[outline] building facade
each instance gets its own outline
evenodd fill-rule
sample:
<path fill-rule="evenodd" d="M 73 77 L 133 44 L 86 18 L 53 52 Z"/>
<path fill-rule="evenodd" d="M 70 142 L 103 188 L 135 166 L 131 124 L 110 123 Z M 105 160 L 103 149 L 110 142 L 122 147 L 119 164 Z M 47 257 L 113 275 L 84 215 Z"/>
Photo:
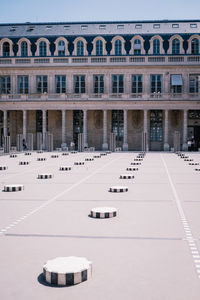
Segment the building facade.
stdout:
<path fill-rule="evenodd" d="M 54 149 L 62 144 L 69 145 L 72 140 L 77 144 L 79 133 L 83 133 L 83 139 L 84 147 L 94 147 L 98 150 L 107 150 L 110 145 L 110 133 L 115 133 L 116 139 L 116 146 L 126 150 L 138 151 L 142 149 L 142 139 L 144 132 L 147 138 L 148 149 L 152 151 L 167 151 L 173 148 L 175 132 L 179 134 L 182 149 L 187 150 L 189 140 L 194 139 L 196 151 L 200 146 L 200 20 L 179 20 L 173 21 L 166 20 L 162 21 L 118 22 L 60 23 L 42 23 L 0 24 L 0 144 L 3 136 L 10 135 L 12 146 L 16 146 L 16 135 L 22 133 L 25 140 L 28 133 L 33 133 L 34 139 L 34 147 L 36 147 L 36 132 L 42 132 L 44 140 L 46 131 L 52 133 L 54 137 Z"/>

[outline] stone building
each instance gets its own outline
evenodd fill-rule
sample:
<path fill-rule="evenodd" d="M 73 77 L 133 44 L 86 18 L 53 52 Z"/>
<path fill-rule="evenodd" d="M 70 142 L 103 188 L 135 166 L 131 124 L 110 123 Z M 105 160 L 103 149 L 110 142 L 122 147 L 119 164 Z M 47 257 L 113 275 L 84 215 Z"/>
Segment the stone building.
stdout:
<path fill-rule="evenodd" d="M 110 133 L 115 133 L 116 147 L 120 147 L 124 150 L 141 150 L 145 135 L 149 150 L 167 151 L 174 147 L 175 135 L 180 141 L 181 148 L 186 150 L 188 146 L 188 140 L 194 138 L 196 151 L 200 146 L 200 100 L 199 96 L 200 68 L 200 20 L 157 21 L 124 22 L 52 23 L 0 24 L 0 141 L 2 145 L 3 136 L 10 135 L 12 147 L 16 145 L 16 135 L 21 133 L 26 140 L 28 133 L 33 133 L 34 143 L 36 149 L 36 133 L 41 131 L 44 143 L 46 132 L 52 133 L 54 138 L 54 148 L 59 147 L 63 144 L 69 145 L 72 140 L 78 145 L 78 133 L 82 133 L 84 147 L 94 147 L 98 150 L 110 148 Z"/>

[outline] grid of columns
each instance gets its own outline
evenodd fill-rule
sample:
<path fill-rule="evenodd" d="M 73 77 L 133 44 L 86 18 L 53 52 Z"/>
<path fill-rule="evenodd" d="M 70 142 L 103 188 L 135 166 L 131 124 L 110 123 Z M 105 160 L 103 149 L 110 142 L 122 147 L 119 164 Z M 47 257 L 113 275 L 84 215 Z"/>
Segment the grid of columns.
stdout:
<path fill-rule="evenodd" d="M 107 151 L 108 147 L 108 110 L 103 110 L 103 140 L 102 149 Z M 164 150 L 169 152 L 169 143 L 168 139 L 169 133 L 169 111 L 167 108 L 164 112 Z M 188 129 L 188 110 L 183 110 L 183 150 L 187 150 Z M 123 150 L 126 151 L 128 150 L 128 119 L 127 117 L 128 113 L 128 109 L 123 109 L 124 117 L 124 127 L 123 146 Z M 83 139 L 84 147 L 88 147 L 88 139 L 87 116 L 87 110 L 83 110 Z M 66 143 L 66 110 L 62 110 L 62 143 Z M 8 111 L 3 109 L 3 135 L 6 136 L 8 135 Z M 42 110 L 42 127 L 43 143 L 45 146 L 46 123 L 47 110 Z M 147 140 L 149 140 L 148 135 L 149 128 L 148 127 L 148 110 L 143 110 L 144 113 L 143 130 L 147 135 Z M 23 110 L 23 138 L 26 139 L 27 135 L 27 110 Z M 148 151 L 148 144 L 147 149 Z"/>

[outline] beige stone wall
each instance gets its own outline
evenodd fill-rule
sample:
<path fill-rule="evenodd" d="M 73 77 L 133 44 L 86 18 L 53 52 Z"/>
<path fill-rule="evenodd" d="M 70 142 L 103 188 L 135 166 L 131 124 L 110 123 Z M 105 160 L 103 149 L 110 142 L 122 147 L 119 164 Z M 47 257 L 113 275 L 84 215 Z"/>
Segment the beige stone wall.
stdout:
<path fill-rule="evenodd" d="M 181 139 L 181 143 L 182 143 L 183 137 L 183 113 L 184 112 L 175 110 L 173 111 L 169 111 L 169 143 L 170 147 L 173 147 L 173 139 L 174 133 L 175 131 L 179 131 L 181 135 L 180 134 Z"/>
<path fill-rule="evenodd" d="M 62 128 L 62 116 L 61 111 L 59 111 L 49 110 L 48 113 L 48 129 L 47 127 L 49 133 L 53 134 L 54 148 L 57 148 L 61 146 L 61 142 L 62 136 L 61 138 Z"/>
<path fill-rule="evenodd" d="M 143 111 L 137 110 L 133 111 L 132 109 L 132 111 L 128 111 L 128 140 L 129 150 L 135 151 L 140 150 L 141 150 L 142 145 L 142 141 L 143 123 Z"/>
<path fill-rule="evenodd" d="M 102 149 L 103 139 L 103 112 L 99 110 L 95 110 L 97 111 L 88 111 L 88 134 L 88 146 L 91 147 L 95 147 L 95 149 L 100 150 Z"/>

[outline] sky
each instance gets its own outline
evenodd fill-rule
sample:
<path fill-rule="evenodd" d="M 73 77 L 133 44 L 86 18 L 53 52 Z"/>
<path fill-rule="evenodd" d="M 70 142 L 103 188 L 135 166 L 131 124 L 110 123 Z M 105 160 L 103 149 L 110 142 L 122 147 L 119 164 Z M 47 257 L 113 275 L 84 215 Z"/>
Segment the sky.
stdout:
<path fill-rule="evenodd" d="M 200 19 L 200 0 L 6 0 L 0 0 L 0 23 L 41 22 L 53 22 L 104 21 L 118 21 L 141 20 L 160 20 L 167 19 L 171 20 L 188 19 Z"/>

